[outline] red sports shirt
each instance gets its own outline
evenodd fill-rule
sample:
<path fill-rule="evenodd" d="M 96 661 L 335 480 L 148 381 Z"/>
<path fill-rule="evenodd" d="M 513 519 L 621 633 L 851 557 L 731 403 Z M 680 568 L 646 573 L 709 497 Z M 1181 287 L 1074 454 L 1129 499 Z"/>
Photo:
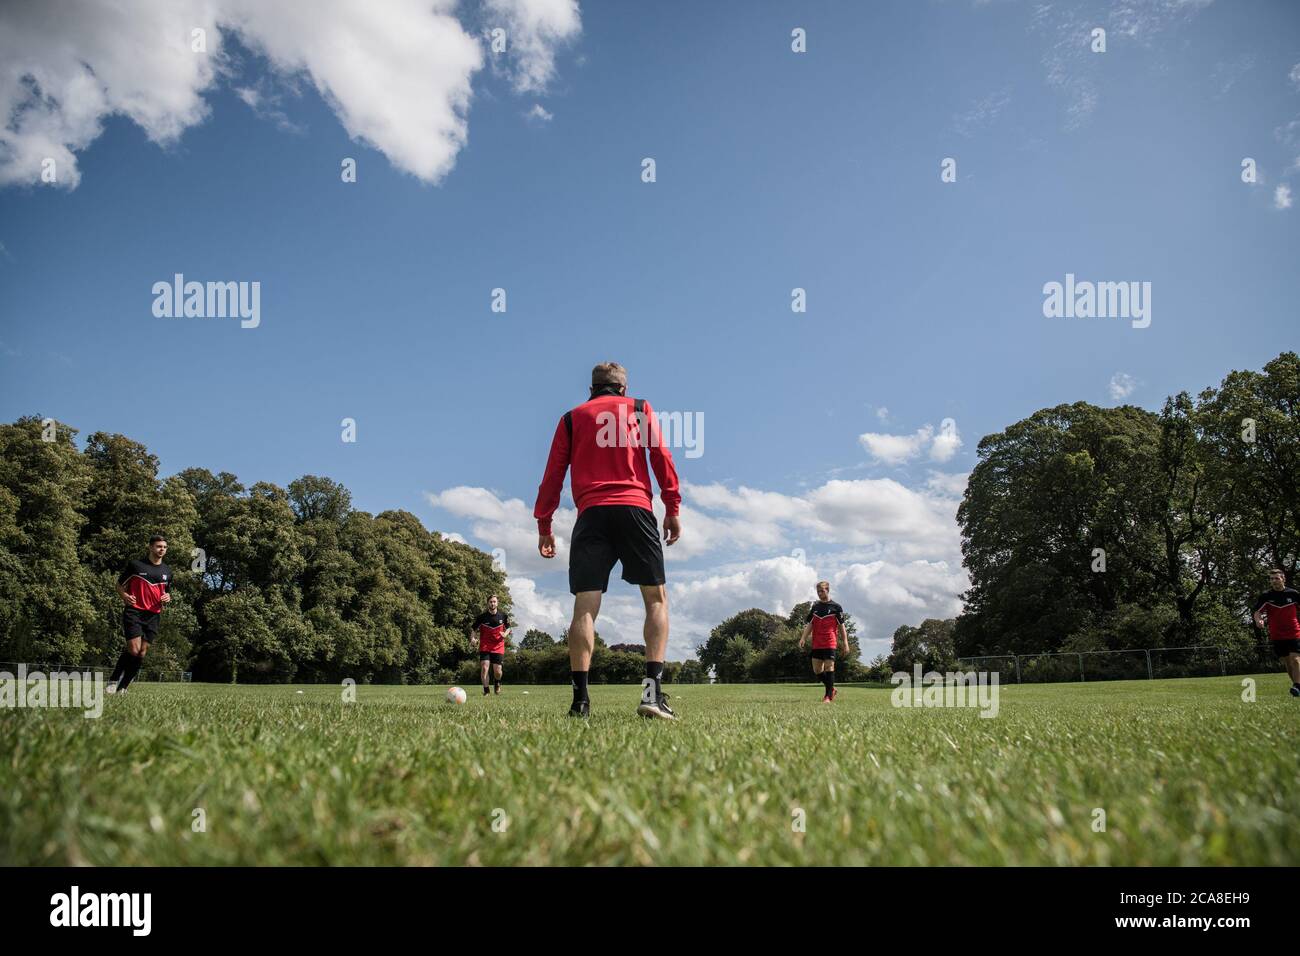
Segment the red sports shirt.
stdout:
<path fill-rule="evenodd" d="M 566 470 L 571 469 L 571 491 L 579 513 L 592 506 L 625 504 L 652 510 L 652 491 L 645 453 L 660 488 L 666 516 L 676 516 L 680 509 L 679 483 L 671 453 L 664 445 L 658 421 L 649 403 L 644 401 L 644 416 L 649 435 L 643 435 L 634 408 L 634 398 L 616 395 L 598 395 L 567 413 L 572 425 L 572 436 L 563 416 L 557 425 L 534 511 L 540 535 L 551 534 L 552 516 L 559 505 Z"/>

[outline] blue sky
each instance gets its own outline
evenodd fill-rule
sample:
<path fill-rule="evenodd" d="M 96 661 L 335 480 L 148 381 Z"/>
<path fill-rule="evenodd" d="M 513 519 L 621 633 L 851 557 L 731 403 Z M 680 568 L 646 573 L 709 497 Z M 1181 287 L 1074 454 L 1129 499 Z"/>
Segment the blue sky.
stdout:
<path fill-rule="evenodd" d="M 334 0 L 308 19 L 243 1 L 140 3 L 132 20 L 18 3 L 0 12 L 0 103 L 9 115 L 0 154 L 0 416 L 51 415 L 82 430 L 124 432 L 157 453 L 165 475 L 193 465 L 282 484 L 309 472 L 343 481 L 360 509 L 410 509 L 430 527 L 503 554 L 519 621 L 558 632 L 569 615 L 564 558 L 542 563 L 530 514 L 557 417 L 584 398 L 592 364 L 615 359 L 630 368 L 630 393 L 704 421 L 703 455 L 674 454 L 685 486 L 684 539 L 670 551 L 671 657 L 683 657 L 723 616 L 752 605 L 785 612 L 826 576 L 877 654 L 898 625 L 956 613 L 965 583 L 954 513 L 980 437 L 1044 407 L 1077 400 L 1158 408 L 1167 393 L 1215 384 L 1232 368 L 1256 368 L 1295 342 L 1297 215 L 1289 191 L 1300 184 L 1300 6 L 1285 2 L 1016 3 L 1006 2 L 572 4 L 570 0 L 392 3 L 381 14 Z M 179 272 L 191 280 L 260 282 L 260 326 L 244 330 L 235 319 L 155 318 L 151 286 Z M 1151 282 L 1151 323 L 1043 317 L 1043 286 L 1070 273 L 1082 280 Z M 616 582 L 598 628 L 610 639 L 639 639 L 639 598 Z M 555 527 L 564 540 L 574 516 L 567 494 Z M 189 49 L 193 24 L 206 25 L 207 52 Z M 40 182 L 43 157 L 56 157 L 57 183 Z M 491 27 L 506 29 L 506 53 L 489 50 Z M 357 442 L 340 440 L 342 418 L 357 420 Z M 340 181 L 343 158 L 357 160 L 357 182 Z M 490 311 L 492 289 L 506 289 L 507 312 Z M 791 51 L 793 28 L 807 30 L 807 53 Z M 1106 28 L 1106 52 L 1090 50 L 1092 28 Z M 793 288 L 806 289 L 807 312 L 791 312 Z M 943 158 L 956 159 L 956 182 L 940 181 Z M 643 158 L 655 159 L 657 182 L 641 182 Z M 1257 182 L 1241 181 L 1245 157 L 1255 160 Z"/>

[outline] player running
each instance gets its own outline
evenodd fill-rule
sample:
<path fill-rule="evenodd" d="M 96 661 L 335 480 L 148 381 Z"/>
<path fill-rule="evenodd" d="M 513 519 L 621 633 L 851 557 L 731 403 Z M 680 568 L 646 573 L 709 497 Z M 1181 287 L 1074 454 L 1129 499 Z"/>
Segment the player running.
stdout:
<path fill-rule="evenodd" d="M 489 597 L 486 612 L 479 614 L 472 625 L 471 640 L 476 631 L 478 637 L 481 680 L 484 696 L 489 695 L 489 665 L 492 669 L 495 692 L 499 696 L 506 637 L 510 632 L 510 623 L 507 615 L 498 611 L 498 596 L 494 594 Z"/>
<path fill-rule="evenodd" d="M 1287 586 L 1284 571 L 1275 568 L 1269 571 L 1270 590 L 1259 596 L 1255 603 L 1253 617 L 1256 624 L 1262 628 L 1266 625 L 1275 657 L 1284 659 L 1287 672 L 1292 683 L 1290 694 L 1294 697 L 1300 697 L 1300 620 L 1297 615 L 1300 592 Z"/>
<path fill-rule="evenodd" d="M 822 682 L 825 690 L 822 702 L 833 702 L 837 696 L 834 680 L 835 655 L 838 642 L 842 638 L 845 656 L 849 653 L 848 637 L 843 620 L 844 612 L 840 605 L 829 600 L 830 586 L 829 581 L 819 581 L 816 586 L 818 601 L 810 607 L 804 629 L 799 638 L 799 647 L 801 651 L 810 636 L 812 640 L 812 669 Z"/>
<path fill-rule="evenodd" d="M 669 628 L 663 554 L 653 509 L 649 470 L 653 469 L 665 508 L 664 539 L 670 547 L 680 536 L 680 489 L 672 457 L 664 445 L 658 422 L 648 401 L 626 397 L 627 374 L 623 366 L 610 362 L 593 368 L 589 400 L 566 413 L 557 424 L 534 511 L 538 524 L 540 554 L 549 560 L 557 554 L 551 519 L 559 504 L 566 471 L 572 467 L 571 492 L 579 512 L 570 543 L 569 585 L 575 597 L 573 618 L 567 633 L 573 686 L 572 716 L 589 717 L 588 675 L 593 648 L 595 622 L 613 565 L 622 562 L 622 579 L 640 587 L 646 613 L 644 628 L 646 670 L 638 713 L 646 718 L 676 719 L 661 685 Z"/>
<path fill-rule="evenodd" d="M 122 620 L 126 645 L 105 688 L 107 694 L 126 693 L 129 685 L 139 672 L 150 643 L 157 637 L 162 609 L 172 599 L 169 591 L 173 578 L 172 571 L 162 560 L 167 551 L 167 541 L 160 535 L 150 537 L 147 558 L 128 560 L 118 580 L 117 589 L 125 604 Z"/>

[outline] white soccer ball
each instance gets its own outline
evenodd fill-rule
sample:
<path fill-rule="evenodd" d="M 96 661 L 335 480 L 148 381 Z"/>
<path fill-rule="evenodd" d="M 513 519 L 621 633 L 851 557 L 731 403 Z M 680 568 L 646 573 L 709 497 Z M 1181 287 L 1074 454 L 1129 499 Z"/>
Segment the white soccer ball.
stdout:
<path fill-rule="evenodd" d="M 467 694 L 461 687 L 452 687 L 447 690 L 446 695 L 448 702 L 455 704 L 464 704 L 467 699 Z"/>

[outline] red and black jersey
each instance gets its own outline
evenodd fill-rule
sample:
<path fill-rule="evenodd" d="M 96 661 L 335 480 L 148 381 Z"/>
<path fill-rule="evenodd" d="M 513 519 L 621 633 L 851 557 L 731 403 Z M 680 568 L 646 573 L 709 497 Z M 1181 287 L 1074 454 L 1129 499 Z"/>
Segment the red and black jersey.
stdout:
<path fill-rule="evenodd" d="M 550 534 L 552 517 L 559 505 L 566 471 L 571 468 L 571 491 L 579 512 L 596 505 L 630 505 L 653 511 L 649 470 L 653 468 L 667 516 L 678 515 L 681 498 L 677 474 L 669 448 L 665 447 L 659 424 L 649 403 L 642 400 L 643 413 L 639 417 L 635 411 L 636 399 L 615 394 L 602 394 L 569 411 L 557 424 L 534 511 L 540 535 Z"/>
<path fill-rule="evenodd" d="M 136 599 L 136 607 L 140 610 L 149 613 L 159 613 L 162 608 L 162 595 L 169 590 L 173 578 L 171 569 L 164 563 L 154 564 L 146 559 L 134 559 L 127 562 L 118 580 L 119 586 L 125 585 L 127 591 Z"/>
<path fill-rule="evenodd" d="M 475 620 L 473 626 L 478 632 L 479 638 L 479 649 L 481 653 L 505 653 L 505 631 L 509 629 L 510 625 L 507 615 L 501 612 L 493 613 L 483 612 Z"/>
<path fill-rule="evenodd" d="M 1300 607 L 1300 592 L 1292 588 L 1285 588 L 1281 590 L 1271 590 L 1261 595 L 1255 603 L 1253 613 L 1258 613 L 1262 608 L 1267 616 L 1267 622 L 1270 640 L 1275 641 L 1300 639 L 1300 622 L 1297 612 Z"/>
<path fill-rule="evenodd" d="M 817 601 L 811 607 L 805 620 L 812 623 L 812 649 L 836 649 L 838 642 L 839 628 L 843 620 L 844 611 L 838 603 Z"/>

